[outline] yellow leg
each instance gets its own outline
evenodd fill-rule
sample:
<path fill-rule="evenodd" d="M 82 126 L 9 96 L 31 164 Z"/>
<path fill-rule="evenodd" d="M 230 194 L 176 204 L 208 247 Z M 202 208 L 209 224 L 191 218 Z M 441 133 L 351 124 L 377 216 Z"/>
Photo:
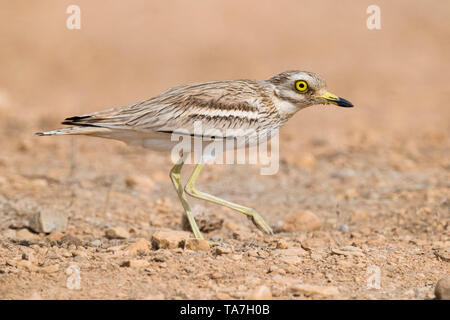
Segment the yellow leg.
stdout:
<path fill-rule="evenodd" d="M 195 183 L 204 165 L 202 164 L 197 164 L 194 170 L 185 187 L 185 192 L 194 197 L 208 201 L 231 208 L 248 216 L 256 226 L 259 229 L 269 234 L 274 234 L 271 228 L 264 220 L 254 209 L 246 207 L 227 201 L 206 193 L 196 190 Z"/>
<path fill-rule="evenodd" d="M 170 177 L 177 192 L 179 198 L 186 214 L 193 233 L 196 238 L 203 239 L 203 237 L 197 225 L 193 216 L 189 205 L 186 198 L 183 187 L 181 183 L 181 177 L 180 175 L 181 169 L 188 154 L 183 154 L 178 161 L 170 171 Z"/>

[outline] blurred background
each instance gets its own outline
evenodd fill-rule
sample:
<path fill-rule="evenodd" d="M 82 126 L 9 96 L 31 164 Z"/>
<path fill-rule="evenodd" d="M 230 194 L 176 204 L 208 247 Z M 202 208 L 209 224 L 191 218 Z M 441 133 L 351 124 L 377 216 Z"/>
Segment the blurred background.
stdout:
<path fill-rule="evenodd" d="M 3 108 L 8 104 L 24 117 L 34 116 L 49 123 L 43 129 L 53 128 L 64 117 L 144 100 L 172 86 L 198 81 L 249 78 L 266 79 L 277 73 L 291 69 L 308 70 L 321 74 L 327 81 L 330 90 L 352 101 L 358 107 L 352 110 L 335 110 L 317 107 L 304 111 L 288 124 L 288 129 L 296 129 L 296 140 L 310 134 L 319 122 L 321 134 L 329 138 L 342 131 L 371 126 L 383 131 L 387 129 L 429 129 L 448 126 L 449 65 L 447 61 L 450 50 L 448 15 L 450 6 L 446 1 L 376 1 L 381 9 L 381 30 L 368 30 L 366 9 L 374 1 L 276 1 L 221 1 L 209 2 L 187 1 L 104 1 L 75 1 L 81 10 L 81 30 L 66 29 L 66 9 L 73 1 L 43 1 L 3 2 L 1 10 L 0 84 Z"/>
<path fill-rule="evenodd" d="M 417 1 L 408 0 L 276 1 L 160 1 L 19 0 L 0 2 L 0 166 L 0 227 L 2 231 L 19 228 L 30 208 L 45 207 L 68 211 L 70 216 L 68 232 L 86 241 L 103 237 L 103 227 L 121 225 L 147 237 L 157 227 L 181 228 L 182 211 L 168 178 L 169 156 L 128 147 L 119 142 L 83 137 L 34 137 L 33 132 L 55 129 L 65 117 L 131 104 L 147 99 L 172 86 L 201 81 L 233 79 L 267 79 L 275 74 L 292 69 L 312 71 L 325 77 L 330 91 L 351 101 L 356 108 L 348 109 L 318 106 L 301 111 L 290 120 L 280 133 L 281 172 L 272 177 L 261 177 L 258 169 L 250 166 L 217 166 L 204 170 L 201 183 L 211 192 L 227 199 L 254 207 L 275 227 L 291 211 L 310 209 L 332 230 L 340 223 L 355 229 L 367 227 L 383 231 L 394 225 L 421 238 L 440 237 L 446 229 L 434 212 L 439 208 L 448 222 L 448 199 L 443 212 L 442 205 L 449 196 L 450 164 L 450 110 L 448 102 L 450 94 L 450 2 L 445 0 Z M 228 239 L 235 230 L 252 233 L 255 229 L 244 217 L 220 208 L 201 203 L 229 221 L 218 233 Z M 66 25 L 68 5 L 77 4 L 81 10 L 81 30 L 69 30 Z M 381 30 L 369 30 L 366 25 L 368 5 L 381 7 Z M 416 208 L 431 207 L 419 214 Z"/>

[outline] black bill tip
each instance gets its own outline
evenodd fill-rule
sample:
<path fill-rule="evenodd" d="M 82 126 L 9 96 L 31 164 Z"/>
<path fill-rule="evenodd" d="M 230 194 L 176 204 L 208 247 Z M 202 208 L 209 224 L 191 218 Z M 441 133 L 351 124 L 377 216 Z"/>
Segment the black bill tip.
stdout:
<path fill-rule="evenodd" d="M 351 102 L 343 98 L 339 97 L 337 101 L 336 102 L 338 106 L 343 107 L 349 108 L 354 106 Z"/>

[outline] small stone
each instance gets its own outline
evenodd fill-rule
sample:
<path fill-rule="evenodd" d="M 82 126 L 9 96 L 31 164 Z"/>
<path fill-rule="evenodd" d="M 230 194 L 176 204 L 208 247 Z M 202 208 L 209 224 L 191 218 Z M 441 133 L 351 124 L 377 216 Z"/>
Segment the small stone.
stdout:
<path fill-rule="evenodd" d="M 437 257 L 443 261 L 448 262 L 450 262 L 450 248 L 445 248 L 447 249 L 436 249 L 433 251 L 436 257 Z"/>
<path fill-rule="evenodd" d="M 102 245 L 102 241 L 98 239 L 97 239 L 95 240 L 94 240 L 88 243 L 89 246 L 97 248 L 101 246 Z"/>
<path fill-rule="evenodd" d="M 43 208 L 38 212 L 33 215 L 30 220 L 29 225 L 32 230 L 39 233 L 40 232 L 49 233 L 53 231 L 65 231 L 67 227 L 68 219 L 68 213 L 64 212 L 53 209 L 49 209 Z"/>
<path fill-rule="evenodd" d="M 212 279 L 215 280 L 223 278 L 225 276 L 220 272 L 217 271 L 212 273 L 208 276 Z"/>
<path fill-rule="evenodd" d="M 56 265 L 51 265 L 44 267 L 40 268 L 39 271 L 40 273 L 44 273 L 45 274 L 57 272 L 59 269 L 59 265 L 55 264 Z"/>
<path fill-rule="evenodd" d="M 285 270 L 274 265 L 273 265 L 269 267 L 268 272 L 268 273 L 284 275 L 286 274 L 286 271 Z"/>
<path fill-rule="evenodd" d="M 58 241 L 59 240 L 63 237 L 64 237 L 64 234 L 62 232 L 58 231 L 54 231 L 50 233 L 47 237 L 47 238 L 50 242 L 54 241 Z"/>
<path fill-rule="evenodd" d="M 302 256 L 306 254 L 306 252 L 303 248 L 297 247 L 292 247 L 294 248 L 284 249 L 277 249 L 272 251 L 272 254 L 282 256 Z"/>
<path fill-rule="evenodd" d="M 135 255 L 141 255 L 148 254 L 150 251 L 150 245 L 151 245 L 149 241 L 143 238 L 141 238 L 136 241 L 136 242 L 130 244 L 126 249 L 130 254 Z"/>
<path fill-rule="evenodd" d="M 63 257 L 68 258 L 72 257 L 72 253 L 71 252 L 67 250 L 62 248 L 59 252 L 59 254 Z"/>
<path fill-rule="evenodd" d="M 436 299 L 441 300 L 450 300 L 450 276 L 445 276 L 438 281 L 435 288 L 435 293 Z"/>
<path fill-rule="evenodd" d="M 107 250 L 109 252 L 114 252 L 112 253 L 117 254 L 119 253 L 123 250 L 123 246 L 110 246 L 112 247 L 108 247 Z"/>
<path fill-rule="evenodd" d="M 181 231 L 164 231 L 156 231 L 152 236 L 151 242 L 154 249 L 174 249 L 180 247 L 184 245 L 185 240 L 189 238 L 191 234 L 187 232 Z"/>
<path fill-rule="evenodd" d="M 239 261 L 242 260 L 242 254 L 233 254 L 232 256 L 231 254 L 231 259 L 235 261 Z"/>
<path fill-rule="evenodd" d="M 35 271 L 36 269 L 36 267 L 30 262 L 32 261 L 24 260 L 19 260 L 16 265 L 19 267 L 21 267 L 25 268 L 29 271 Z"/>
<path fill-rule="evenodd" d="M 106 238 L 111 239 L 128 239 L 130 236 L 130 234 L 125 228 L 121 227 L 112 227 L 105 230 L 105 234 Z"/>
<path fill-rule="evenodd" d="M 193 214 L 199 228 L 200 232 L 208 233 L 212 231 L 219 230 L 223 227 L 224 219 L 218 216 L 217 214 L 206 211 L 204 207 L 197 206 L 193 208 Z M 186 231 L 190 231 L 191 229 L 189 222 L 186 215 L 183 215 L 182 220 L 182 228 Z"/>
<path fill-rule="evenodd" d="M 297 284 L 290 286 L 289 291 L 295 295 L 316 296 L 320 296 L 324 297 L 335 296 L 339 294 L 339 291 L 337 287 L 331 286 L 321 286 L 305 284 Z"/>
<path fill-rule="evenodd" d="M 208 242 L 206 240 L 202 239 L 192 238 L 190 238 L 185 241 L 185 245 L 184 248 L 189 250 L 198 251 L 208 251 L 210 250 L 210 246 Z"/>
<path fill-rule="evenodd" d="M 16 231 L 11 229 L 8 229 L 2 234 L 4 238 L 9 239 L 16 239 Z"/>
<path fill-rule="evenodd" d="M 282 256 L 278 258 L 278 261 L 283 262 L 289 265 L 299 265 L 303 263 L 303 259 L 301 257 L 293 256 Z"/>
<path fill-rule="evenodd" d="M 277 240 L 276 245 L 277 245 L 277 249 L 286 249 L 288 248 L 288 244 L 286 240 L 282 239 L 278 239 L 280 240 Z"/>
<path fill-rule="evenodd" d="M 146 176 L 131 176 L 126 178 L 124 182 L 128 188 L 140 188 L 146 191 L 150 191 L 154 189 L 155 189 L 155 184 L 152 179 Z"/>
<path fill-rule="evenodd" d="M 21 229 L 16 232 L 16 240 L 23 241 L 31 241 L 29 242 L 35 241 L 39 239 L 39 236 L 30 232 L 28 229 Z"/>
<path fill-rule="evenodd" d="M 121 264 L 121 267 L 140 268 L 145 268 L 149 266 L 150 265 L 148 261 L 144 260 L 140 260 L 136 259 L 137 260 L 130 260 L 126 261 Z"/>
<path fill-rule="evenodd" d="M 82 249 L 78 249 L 72 250 L 70 251 L 73 257 L 75 257 L 88 258 L 88 254 L 87 253 L 83 247 L 80 248 Z"/>
<path fill-rule="evenodd" d="M 57 241 L 60 245 L 65 244 L 68 246 L 72 245 L 77 246 L 81 246 L 82 242 L 81 240 L 74 236 L 70 235 L 66 235 L 61 238 L 61 239 Z"/>
<path fill-rule="evenodd" d="M 270 300 L 273 298 L 272 295 L 270 288 L 264 285 L 263 285 L 256 288 L 252 291 L 248 297 L 249 300 Z"/>
<path fill-rule="evenodd" d="M 298 211 L 300 212 L 293 213 L 288 216 L 280 228 L 280 231 L 287 232 L 295 232 L 300 231 L 307 232 L 316 230 L 321 227 L 321 222 L 319 218 L 315 214 L 310 211 Z"/>
<path fill-rule="evenodd" d="M 331 249 L 331 252 L 335 254 L 349 256 L 364 256 L 364 254 L 361 249 L 353 246 L 345 246 L 347 247 L 342 247 L 339 249 Z"/>
<path fill-rule="evenodd" d="M 41 188 L 45 188 L 48 187 L 48 181 L 44 179 L 39 179 L 39 178 L 37 179 L 32 179 L 31 181 L 31 185 L 37 189 Z M 22 146 L 24 146 L 23 144 Z"/>
<path fill-rule="evenodd" d="M 187 273 L 193 273 L 195 270 L 195 268 L 191 266 L 184 266 L 183 270 L 184 269 Z"/>
<path fill-rule="evenodd" d="M 11 266 L 15 266 L 13 267 L 17 266 L 17 260 L 9 259 L 5 261 L 6 265 Z"/>
<path fill-rule="evenodd" d="M 344 224 L 340 224 L 338 228 L 339 231 L 344 232 L 348 232 L 349 228 L 348 225 Z"/>
<path fill-rule="evenodd" d="M 153 257 L 153 261 L 157 262 L 161 262 L 161 263 L 166 261 L 167 257 L 168 256 L 161 254 L 159 254 Z"/>
<path fill-rule="evenodd" d="M 228 247 L 222 246 L 217 246 L 215 249 L 215 254 L 217 255 L 221 255 L 228 254 L 232 253 L 232 248 L 227 246 Z"/>

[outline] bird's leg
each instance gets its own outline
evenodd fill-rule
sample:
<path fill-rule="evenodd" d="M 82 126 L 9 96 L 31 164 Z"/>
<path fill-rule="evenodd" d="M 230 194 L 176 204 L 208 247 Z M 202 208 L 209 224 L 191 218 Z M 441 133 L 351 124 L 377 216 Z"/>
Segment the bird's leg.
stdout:
<path fill-rule="evenodd" d="M 204 239 L 197 225 L 193 216 L 189 205 L 186 198 L 183 187 L 181 183 L 181 177 L 180 175 L 181 169 L 189 153 L 183 153 L 177 163 L 173 167 L 170 172 L 170 177 L 177 192 L 179 198 L 186 214 L 190 225 L 195 237 L 200 239 Z"/>
<path fill-rule="evenodd" d="M 185 191 L 190 195 L 196 198 L 202 199 L 208 201 L 231 208 L 248 216 L 256 226 L 259 229 L 269 234 L 274 234 L 271 228 L 264 220 L 254 209 L 243 206 L 224 200 L 212 195 L 199 191 L 195 187 L 195 183 L 200 173 L 203 168 L 204 164 L 197 164 L 194 170 L 185 187 Z"/>

